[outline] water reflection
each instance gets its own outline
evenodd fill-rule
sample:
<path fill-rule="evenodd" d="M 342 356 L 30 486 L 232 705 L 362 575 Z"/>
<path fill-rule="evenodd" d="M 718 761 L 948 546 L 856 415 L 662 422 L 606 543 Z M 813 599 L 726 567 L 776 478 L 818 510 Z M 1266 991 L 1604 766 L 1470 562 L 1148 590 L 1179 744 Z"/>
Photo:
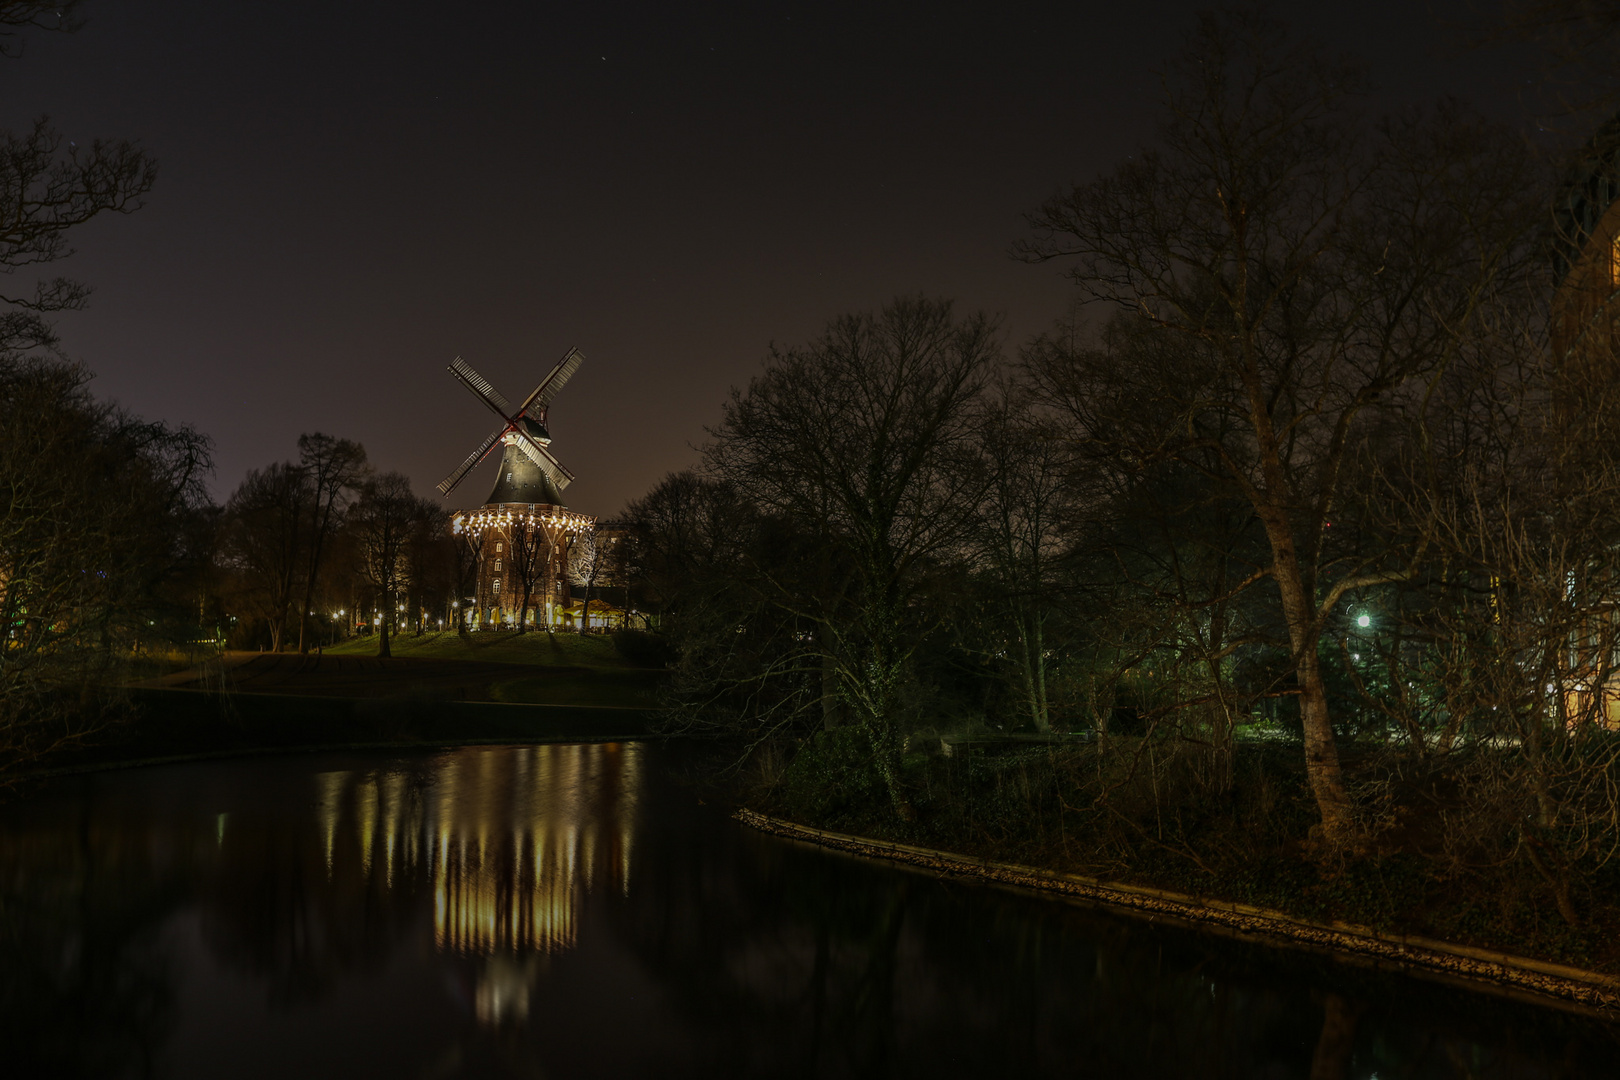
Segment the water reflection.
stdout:
<path fill-rule="evenodd" d="M 1563 1077 L 1612 1074 L 1613 1031 L 1601 1024 L 1371 972 L 1121 921 L 1003 892 L 913 875 L 749 833 L 660 782 L 651 749 L 611 745 L 477 749 L 385 759 L 350 756 L 219 763 L 79 777 L 0 810 L 0 1042 L 10 1049 L 7 1073 L 62 1076 L 919 1075 L 964 1074 L 1280 1077 Z"/>
<path fill-rule="evenodd" d="M 575 944 L 580 893 L 593 887 L 629 892 L 640 748 L 611 744 L 531 747 L 448 757 L 412 785 L 401 771 L 328 771 L 312 777 L 328 881 L 353 871 L 358 882 L 370 883 L 380 873 L 384 889 L 413 891 L 424 878 L 432 884 L 435 944 L 443 951 L 474 955 L 528 951 L 557 952 Z"/>
<path fill-rule="evenodd" d="M 476 960 L 474 1000 L 476 1018 L 494 1026 L 527 1018 L 531 984 L 541 968 L 537 954 L 556 953 L 576 945 L 582 893 L 596 888 L 628 893 L 642 749 L 629 744 L 526 747 L 446 755 L 429 770 L 335 770 L 316 773 L 311 779 L 327 887 L 320 891 L 325 910 L 336 908 L 334 892 L 363 895 L 382 890 L 371 910 L 409 904 L 424 887 L 432 891 L 433 941 L 438 951 Z M 279 880 L 298 880 L 284 860 L 269 860 L 263 848 L 248 848 L 249 862 L 271 867 Z M 295 921 L 306 942 L 320 917 L 306 912 Z M 235 866 L 228 876 L 240 882 L 245 871 Z M 277 937 L 260 932 L 249 936 L 263 942 Z"/>
<path fill-rule="evenodd" d="M 580 890 L 598 885 L 628 891 L 639 753 L 636 747 L 551 746 L 515 751 L 506 759 L 485 756 L 472 762 L 477 774 L 465 775 L 465 762 L 453 762 L 427 794 L 435 810 L 423 827 L 430 840 L 426 855 L 433 884 L 435 941 L 442 950 L 468 954 L 538 950 L 552 953 L 575 945 Z M 584 813 L 581 795 L 588 790 L 606 798 L 594 813 Z M 412 830 L 404 856 L 407 872 L 414 868 L 416 832 Z"/>

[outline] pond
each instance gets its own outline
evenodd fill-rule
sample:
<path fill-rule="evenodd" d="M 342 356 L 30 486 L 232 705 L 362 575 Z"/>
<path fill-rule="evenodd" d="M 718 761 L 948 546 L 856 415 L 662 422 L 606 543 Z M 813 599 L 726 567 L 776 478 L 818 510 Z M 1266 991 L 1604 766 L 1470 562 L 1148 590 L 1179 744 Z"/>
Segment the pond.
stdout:
<path fill-rule="evenodd" d="M 1517 1077 L 1615 1076 L 1620 1050 L 1615 1029 L 1583 1016 L 1327 960 L 1169 929 L 990 887 L 948 881 L 749 832 L 668 780 L 667 751 L 638 743 L 457 749 L 423 754 L 288 756 L 185 764 L 64 777 L 0 807 L 0 1047 L 6 1075 L 210 1077 L 698 1076 Z"/>

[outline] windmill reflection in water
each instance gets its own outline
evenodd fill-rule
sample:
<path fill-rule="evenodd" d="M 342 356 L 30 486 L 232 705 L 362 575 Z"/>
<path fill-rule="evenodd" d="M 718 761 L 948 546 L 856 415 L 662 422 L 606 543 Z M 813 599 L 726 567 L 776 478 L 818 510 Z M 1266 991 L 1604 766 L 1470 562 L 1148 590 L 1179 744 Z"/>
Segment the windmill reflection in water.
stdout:
<path fill-rule="evenodd" d="M 380 874 L 386 887 L 428 879 L 432 884 L 435 944 L 440 951 L 472 959 L 478 971 L 473 996 L 478 1020 L 493 1025 L 526 1017 L 530 993 L 545 958 L 576 944 L 581 891 L 608 887 L 628 895 L 640 751 L 638 745 L 609 743 L 459 751 L 446 757 L 418 783 L 407 773 L 338 771 L 316 774 L 319 823 L 329 877 L 336 862 L 358 855 L 362 875 L 369 880 Z"/>

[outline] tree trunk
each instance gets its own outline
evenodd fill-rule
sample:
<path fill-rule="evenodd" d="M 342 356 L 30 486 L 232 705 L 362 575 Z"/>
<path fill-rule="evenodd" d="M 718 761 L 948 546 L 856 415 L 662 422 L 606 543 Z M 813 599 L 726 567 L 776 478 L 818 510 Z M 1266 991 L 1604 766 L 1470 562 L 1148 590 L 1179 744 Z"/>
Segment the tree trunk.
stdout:
<path fill-rule="evenodd" d="M 379 618 L 379 646 L 378 657 L 383 658 L 391 657 L 388 625 L 393 603 L 393 595 L 391 591 L 385 590 L 383 598 L 384 599 L 383 610 Z"/>
<path fill-rule="evenodd" d="M 1037 728 L 1042 732 L 1051 732 L 1051 718 L 1047 692 L 1044 647 L 1044 615 L 1038 613 L 1033 620 L 1033 662 L 1035 677 L 1035 690 L 1037 702 Z"/>
<path fill-rule="evenodd" d="M 1225 686 L 1222 668 L 1225 649 L 1226 609 L 1225 604 L 1219 604 L 1212 611 L 1206 649 L 1206 661 L 1217 700 L 1218 714 L 1214 717 L 1211 735 L 1213 775 L 1212 786 L 1220 795 L 1230 795 L 1233 790 L 1235 754 L 1235 737 L 1236 719 L 1233 715 L 1231 701 Z M 1216 589 L 1219 594 L 1226 593 L 1226 574 L 1223 566 L 1216 577 Z"/>
<path fill-rule="evenodd" d="M 916 812 L 905 789 L 902 771 L 902 760 L 900 740 L 889 717 L 868 716 L 867 733 L 873 747 L 875 763 L 889 793 L 893 810 L 902 821 L 911 822 L 916 820 Z"/>
<path fill-rule="evenodd" d="M 1319 811 L 1323 841 L 1329 848 L 1344 849 L 1353 843 L 1352 803 L 1345 786 L 1330 715 L 1319 655 L 1316 614 L 1293 562 L 1291 540 L 1280 552 L 1274 540 L 1276 576 L 1295 660 L 1308 780 Z"/>
<path fill-rule="evenodd" d="M 902 772 L 901 738 L 895 724 L 896 692 L 901 680 L 903 664 L 897 659 L 901 654 L 891 633 L 896 621 L 883 616 L 897 607 L 891 603 L 884 606 L 868 624 L 872 632 L 869 646 L 870 654 L 863 673 L 863 683 L 856 695 L 877 768 L 885 783 L 896 815 L 903 821 L 915 821 L 916 813 L 907 793 Z"/>
<path fill-rule="evenodd" d="M 591 572 L 587 577 L 585 584 L 585 596 L 583 612 L 584 628 L 588 634 L 590 627 L 589 611 L 596 573 L 594 563 Z M 595 558 L 600 559 L 600 552 Z"/>
<path fill-rule="evenodd" d="M 823 651 L 821 659 L 821 708 L 823 724 L 823 730 L 830 731 L 842 725 L 839 704 L 838 677 L 835 660 L 828 649 L 830 644 L 823 633 Z"/>
<path fill-rule="evenodd" d="M 1045 733 L 1050 731 L 1050 717 L 1046 707 L 1042 631 L 1039 616 L 1026 613 L 1015 613 L 1015 619 L 1019 633 L 1019 641 L 1027 704 L 1032 723 L 1036 731 Z"/>
<path fill-rule="evenodd" d="M 318 535 L 312 542 L 311 558 L 302 605 L 299 610 L 299 623 L 298 650 L 300 655 L 306 655 L 309 650 L 309 621 L 321 556 L 321 546 L 320 539 Z"/>
<path fill-rule="evenodd" d="M 526 581 L 523 584 L 523 591 L 519 610 L 518 625 L 518 631 L 520 635 L 526 633 L 527 615 L 532 597 L 531 584 Z"/>

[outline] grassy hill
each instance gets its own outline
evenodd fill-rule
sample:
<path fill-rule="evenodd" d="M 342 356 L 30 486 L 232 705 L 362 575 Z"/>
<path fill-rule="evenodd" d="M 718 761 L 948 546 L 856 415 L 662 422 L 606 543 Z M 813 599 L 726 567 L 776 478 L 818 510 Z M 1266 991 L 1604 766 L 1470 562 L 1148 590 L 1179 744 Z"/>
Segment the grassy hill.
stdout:
<path fill-rule="evenodd" d="M 567 634 L 484 632 L 463 637 L 451 631 L 414 636 L 407 634 L 390 639 L 394 660 L 450 661 L 456 664 L 509 665 L 510 677 L 480 667 L 478 698 L 495 702 L 646 709 L 656 706 L 656 688 L 661 672 L 634 666 L 620 654 L 610 637 Z M 375 657 L 378 644 L 376 637 L 354 639 L 323 650 L 327 657 Z M 423 681 L 423 672 L 378 673 L 378 679 Z"/>
<path fill-rule="evenodd" d="M 407 633 L 390 638 L 391 653 L 394 657 L 489 662 L 551 667 L 568 667 L 601 670 L 634 669 L 606 635 L 593 635 L 498 632 L 482 632 L 462 637 L 452 631 L 427 633 L 419 637 Z M 379 647 L 376 636 L 366 636 L 326 647 L 324 653 L 341 656 L 375 656 Z"/>

